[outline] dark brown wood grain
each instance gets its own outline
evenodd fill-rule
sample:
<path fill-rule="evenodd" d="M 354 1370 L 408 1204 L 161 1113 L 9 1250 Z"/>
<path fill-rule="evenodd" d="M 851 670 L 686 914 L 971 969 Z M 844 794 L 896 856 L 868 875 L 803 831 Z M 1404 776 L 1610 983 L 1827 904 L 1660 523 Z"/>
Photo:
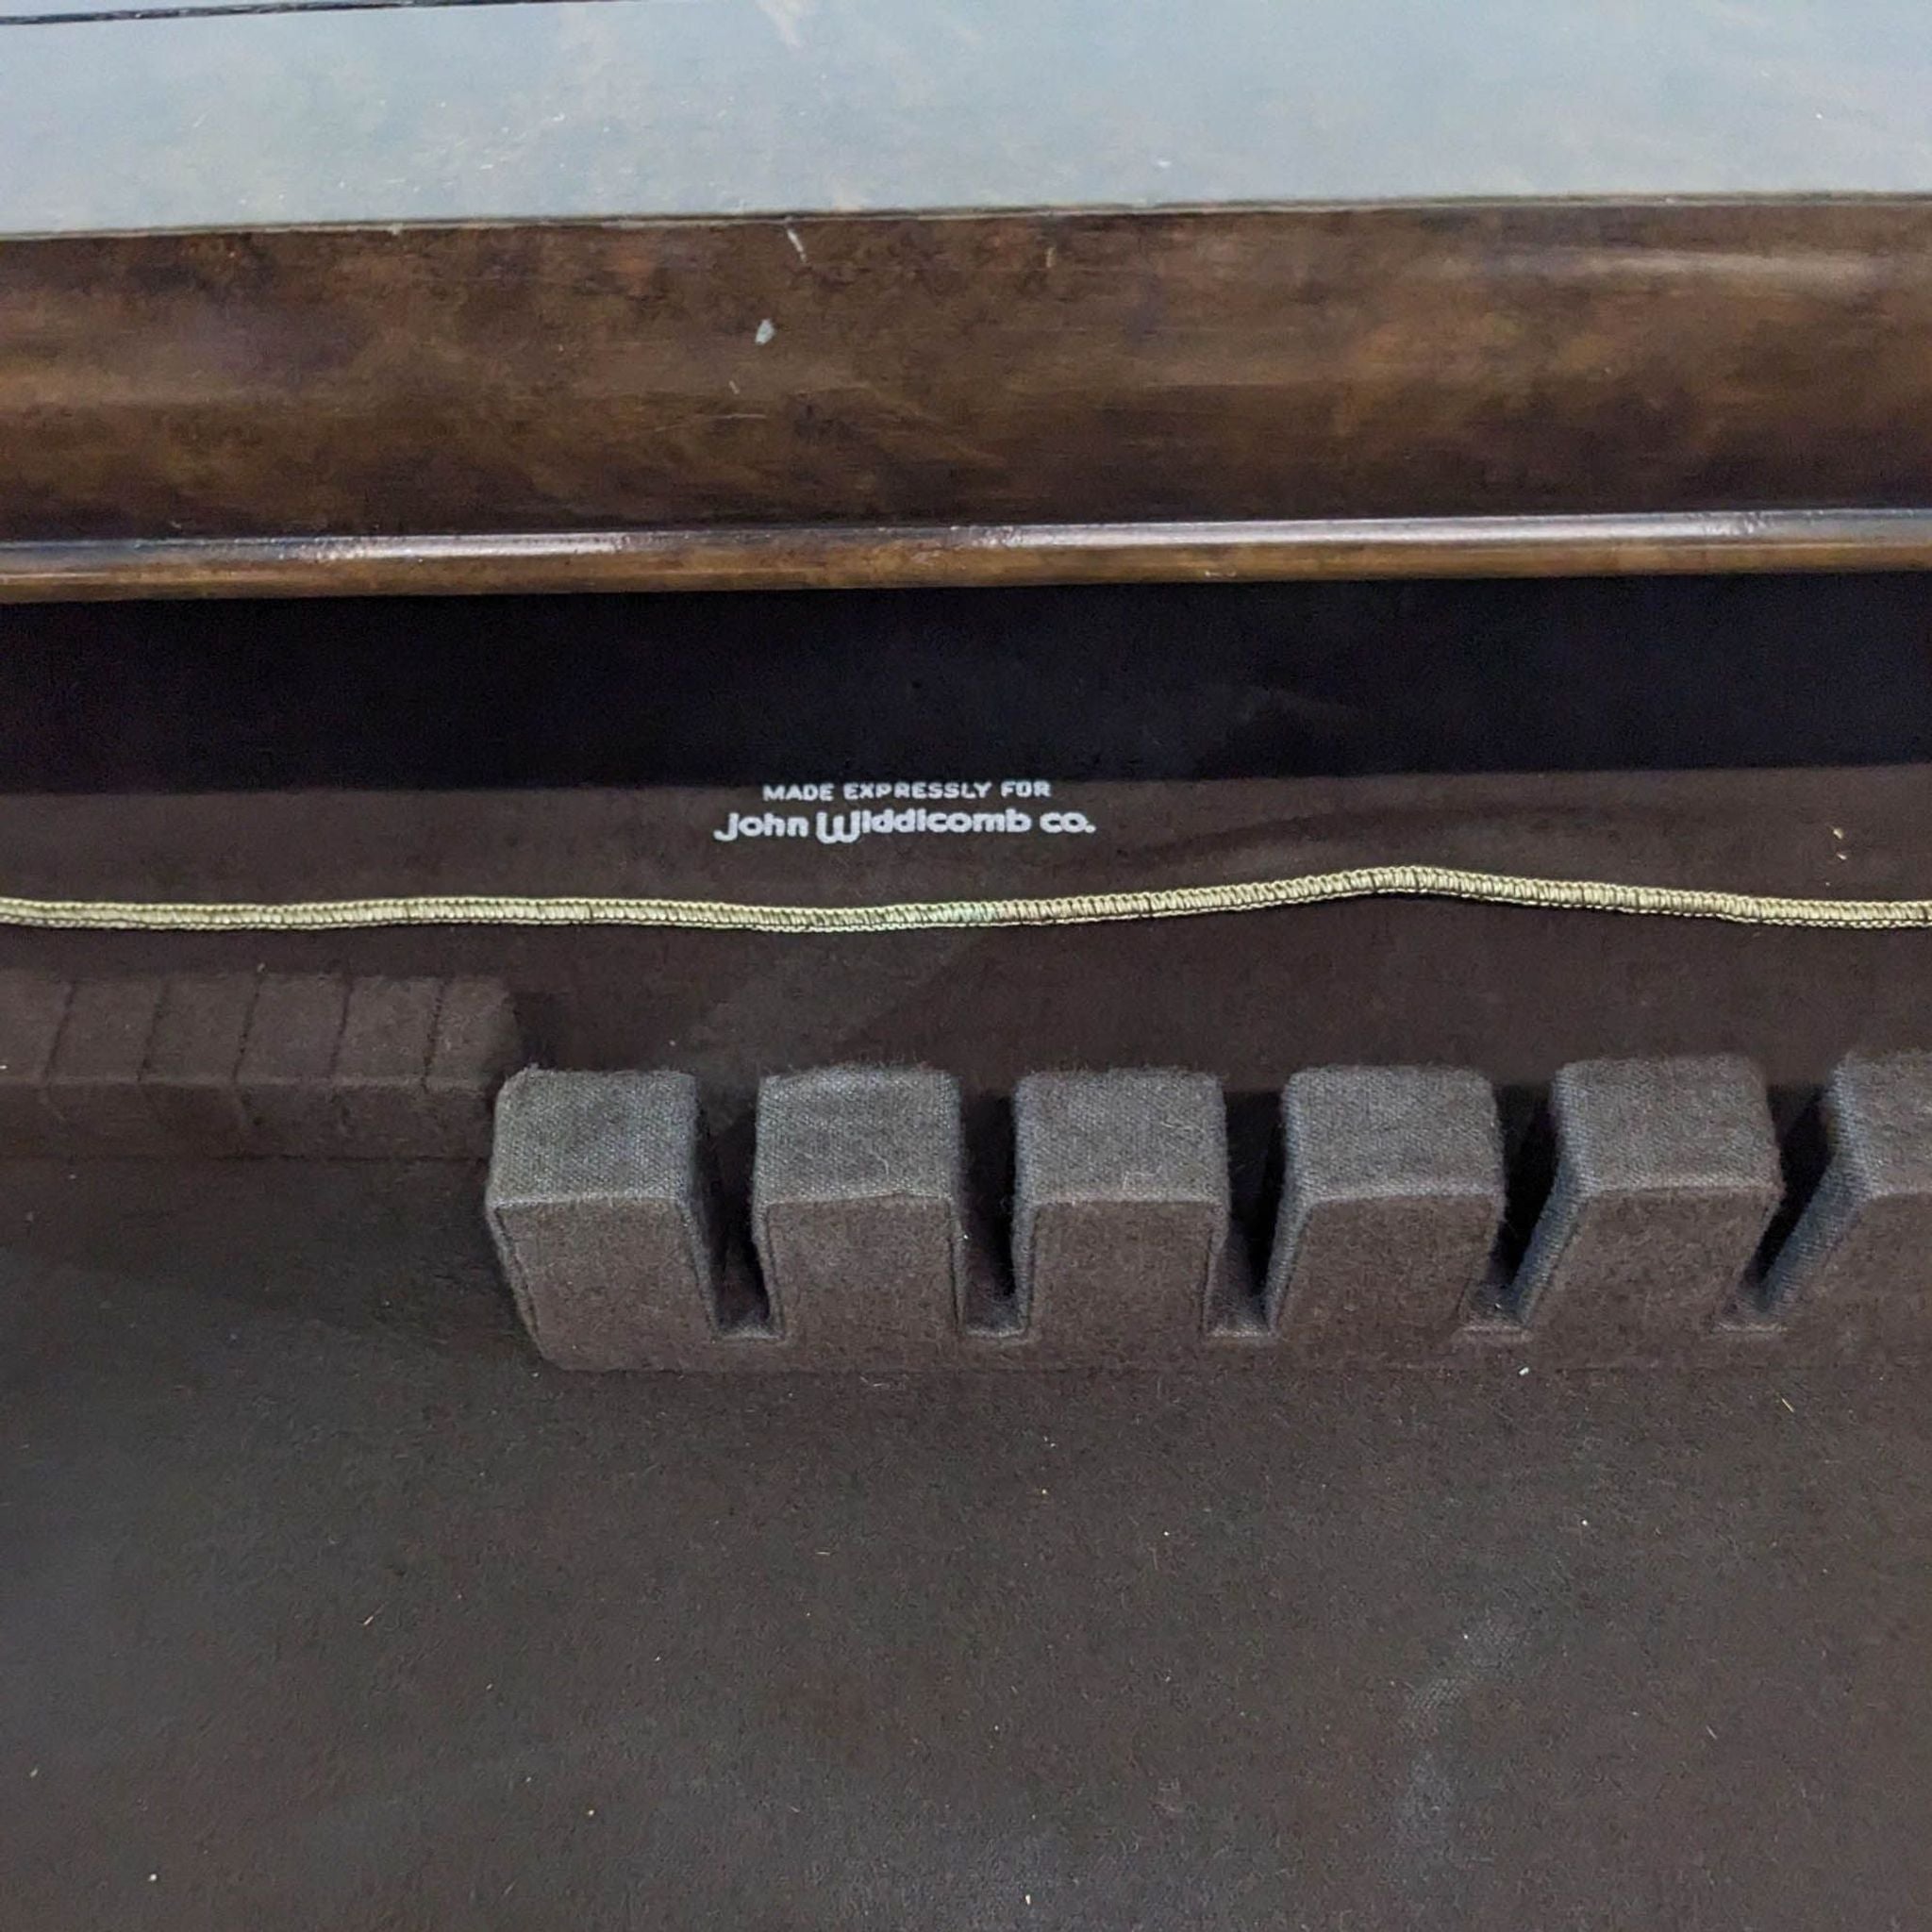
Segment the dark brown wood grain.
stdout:
<path fill-rule="evenodd" d="M 1600 567 L 1673 551 L 1719 568 L 1793 536 L 1747 513 L 1932 507 L 1932 201 L 1559 204 L 727 221 L 45 238 L 0 249 L 0 540 L 13 544 L 8 582 L 211 591 L 233 572 L 258 590 L 507 584 L 922 581 L 1370 569 L 1391 558 L 1473 567 Z M 1889 564 L 1927 553 L 1921 523 L 1809 523 L 1812 562 L 1869 562 L 1874 528 Z M 1637 517 L 1546 541 L 1488 519 Z M 541 541 L 439 549 L 409 539 L 510 535 Z M 1421 537 L 1359 526 L 1418 519 Z"/>

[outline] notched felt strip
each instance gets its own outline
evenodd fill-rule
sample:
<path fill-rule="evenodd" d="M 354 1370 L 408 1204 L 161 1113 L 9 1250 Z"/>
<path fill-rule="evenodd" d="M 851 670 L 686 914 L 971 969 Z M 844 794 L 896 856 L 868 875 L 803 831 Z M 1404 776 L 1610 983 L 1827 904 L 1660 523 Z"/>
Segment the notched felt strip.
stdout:
<path fill-rule="evenodd" d="M 592 1367 L 917 1370 L 952 1364 L 1160 1367 L 1232 1351 L 1257 1364 L 1292 1358 L 1403 1360 L 1500 1339 L 1557 1364 L 1607 1366 L 1777 1341 L 1837 1351 L 1921 1349 L 1932 1323 L 1932 1054 L 1844 1065 L 1826 1095 L 1833 1159 L 1758 1291 L 1755 1271 L 1784 1187 L 1765 1090 L 1754 1067 L 1735 1058 L 1584 1061 L 1562 1069 L 1549 1094 L 1555 1174 L 1513 1282 L 1494 1281 L 1494 1236 L 1505 1193 L 1495 1096 L 1477 1074 L 1446 1068 L 1327 1068 L 1298 1074 L 1283 1094 L 1284 1181 L 1265 1288 L 1250 1297 L 1231 1224 L 1226 1124 L 1219 1084 L 1204 1074 L 1137 1071 L 1030 1075 L 1014 1094 L 1013 1291 L 990 1295 L 975 1273 L 974 1202 L 955 1082 L 933 1071 L 841 1068 L 768 1079 L 761 1092 L 749 1214 L 769 1292 L 761 1303 L 719 1235 L 732 1221 L 712 1197 L 695 1084 L 678 1074 L 525 1074 L 505 1091 L 489 1188 L 490 1222 L 529 1330 L 553 1360 Z"/>
<path fill-rule="evenodd" d="M 1932 1350 L 1932 1053 L 1850 1058 L 1836 1070 L 1822 1098 L 1830 1157 L 1819 1184 L 1766 1274 L 1759 1304 L 1763 1316 L 1780 1326 L 1793 1347 L 1851 1355 L 1864 1351 L 1922 1353 Z"/>
<path fill-rule="evenodd" d="M 428 1063 L 424 1078 L 424 1143 L 421 1152 L 455 1158 L 483 1158 L 491 1150 L 492 1107 L 498 1088 L 523 1063 L 524 1042 L 513 998 L 508 987 L 496 979 L 464 976 L 442 983 Z"/>
<path fill-rule="evenodd" d="M 753 1235 L 778 1343 L 803 1364 L 914 1368 L 942 1365 L 958 1353 L 968 1259 L 966 1191 L 959 1089 L 952 1076 L 931 1071 L 853 1067 L 770 1077 L 759 1088 L 752 1201 Z"/>
<path fill-rule="evenodd" d="M 232 1158 L 247 1151 L 251 1133 L 236 1082 L 259 982 L 253 974 L 176 974 L 166 981 L 140 1082 L 146 1108 L 170 1153 Z"/>
<path fill-rule="evenodd" d="M 425 1085 L 443 991 L 442 982 L 432 978 L 361 977 L 351 982 L 331 1072 L 332 1098 L 344 1153 L 365 1157 L 408 1156 L 421 1150 L 429 1135 L 428 1104 Z"/>
<path fill-rule="evenodd" d="M 723 1351 L 760 1345 L 718 1328 L 719 1246 L 702 1155 L 696 1084 L 682 1074 L 582 1074 L 529 1070 L 509 1080 L 497 1100 L 494 1143 L 486 1189 L 488 1221 L 524 1323 L 541 1354 L 561 1367 L 584 1370 L 712 1368 L 724 1365 Z"/>
<path fill-rule="evenodd" d="M 80 981 L 75 984 L 45 1080 L 49 1108 L 73 1134 L 76 1151 L 103 1153 L 153 1152 L 161 1137 L 141 1085 L 165 983 L 156 976 Z"/>
<path fill-rule="evenodd" d="M 495 980 L 230 974 L 108 977 L 72 983 L 42 974 L 0 974 L 0 1152 L 110 1156 L 482 1158 L 490 1152 L 491 1108 L 495 1091 L 522 1056 L 512 996 Z"/>
<path fill-rule="evenodd" d="M 1537 1333 L 1539 1348 L 1604 1362 L 1670 1354 L 1709 1330 L 1737 1296 L 1782 1193 L 1778 1155 L 1762 1079 L 1747 1061 L 1732 1057 L 1586 1061 L 1564 1067 L 1551 1086 L 1551 1112 L 1557 1138 L 1557 1174 L 1513 1287 L 1513 1311 Z"/>
<path fill-rule="evenodd" d="M 1503 1157 L 1494 1093 L 1482 1075 L 1461 1069 L 1343 1067 L 1304 1070 L 1291 1079 L 1282 1096 L 1284 1185 L 1263 1297 L 1265 1320 L 1293 1348 L 1390 1358 L 1429 1353 L 1452 1336 L 1488 1274 L 1504 1202 Z"/>
<path fill-rule="evenodd" d="M 334 976 L 265 975 L 259 986 L 236 1078 L 249 1129 L 251 1151 L 268 1155 L 314 1158 L 337 1155 L 341 1149 L 341 1126 L 329 1103 L 329 1084 L 348 1005 L 348 982 Z"/>
<path fill-rule="evenodd" d="M 1246 1302 L 1232 1231 L 1225 1107 L 1219 1082 L 1205 1074 L 1129 1070 L 1035 1074 L 1021 1081 L 1014 1097 L 1015 1171 L 1013 1268 L 1021 1330 L 1013 1345 L 1044 1363 L 1153 1364 L 1191 1357 L 1216 1332 L 1232 1341 L 1245 1331 L 1227 1313 Z"/>
<path fill-rule="evenodd" d="M 72 996 L 72 985 L 64 979 L 21 972 L 0 972 L 0 1150 L 16 1156 L 55 1152 L 68 1138 L 66 1129 L 48 1106 L 45 1084 Z"/>

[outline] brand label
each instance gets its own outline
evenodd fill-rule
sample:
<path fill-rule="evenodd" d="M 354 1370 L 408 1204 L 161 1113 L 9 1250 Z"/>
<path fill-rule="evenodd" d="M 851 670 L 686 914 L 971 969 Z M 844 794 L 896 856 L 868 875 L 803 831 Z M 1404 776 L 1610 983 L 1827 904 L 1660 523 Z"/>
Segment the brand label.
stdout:
<path fill-rule="evenodd" d="M 730 811 L 710 835 L 718 843 L 774 839 L 806 840 L 827 845 L 847 845 L 876 837 L 974 836 L 995 838 L 1091 835 L 1099 829 L 1084 811 L 1054 807 L 1052 782 L 1034 778 L 996 781 L 836 781 L 764 786 L 758 809 Z"/>

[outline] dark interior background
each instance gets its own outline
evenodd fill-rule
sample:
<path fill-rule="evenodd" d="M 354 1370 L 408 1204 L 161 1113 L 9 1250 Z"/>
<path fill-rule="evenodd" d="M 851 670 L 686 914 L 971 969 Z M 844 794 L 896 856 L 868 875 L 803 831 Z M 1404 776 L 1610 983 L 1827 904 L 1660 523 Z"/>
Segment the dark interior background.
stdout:
<path fill-rule="evenodd" d="M 1068 588 L 1055 590 L 82 605 L 0 608 L 0 785 L 10 791 L 760 783 L 790 778 L 1017 773 L 1064 779 L 1177 779 L 1295 774 L 1824 765 L 1914 761 L 1932 754 L 1932 581 L 1898 575 Z"/>
<path fill-rule="evenodd" d="M 92 1161 L 0 1169 L 0 1857 L 8 1927 L 541 1928 L 959 1928 L 1568 1927 L 1780 1932 L 1923 1924 L 1932 1876 L 1924 1792 L 1932 1786 L 1932 1414 L 1922 1367 L 1881 1360 L 1573 1374 L 1492 1358 L 1430 1372 L 997 1379 L 567 1377 L 523 1347 L 488 1254 L 474 1174 L 434 1164 Z M 0 785 L 41 789 L 525 785 L 1009 771 L 1066 777 L 1891 761 L 1929 756 L 1928 582 L 1870 578 L 0 609 Z M 686 1064 L 727 1105 L 769 1067 L 878 1056 L 957 1068 L 982 1093 L 1040 1064 L 1204 1064 L 1230 1082 L 1243 1220 L 1266 1224 L 1273 1088 L 1299 1064 L 1440 1058 L 1486 1070 L 1527 1139 L 1550 1071 L 1586 1054 L 1738 1050 L 1758 1058 L 1787 1115 L 1843 1051 L 1924 1045 L 1924 933 L 1836 934 L 1370 900 L 1226 923 L 880 939 L 429 929 L 254 939 L 13 933 L 8 962 L 110 973 L 274 961 L 287 969 L 503 973 L 564 1065 Z M 1518 1161 L 1520 1220 L 1541 1183 Z"/>

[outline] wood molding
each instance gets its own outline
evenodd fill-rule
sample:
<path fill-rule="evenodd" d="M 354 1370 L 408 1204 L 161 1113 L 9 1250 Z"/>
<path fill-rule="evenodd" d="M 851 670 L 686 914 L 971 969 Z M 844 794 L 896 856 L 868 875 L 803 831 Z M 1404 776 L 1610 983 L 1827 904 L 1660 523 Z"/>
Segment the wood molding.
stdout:
<path fill-rule="evenodd" d="M 1932 568 L 1931 509 L 1277 523 L 896 527 L 816 526 L 385 538 L 108 540 L 0 544 L 0 602 L 169 597 L 238 597 L 1009 586 L 1081 583 L 1887 570 Z"/>
<path fill-rule="evenodd" d="M 11 595 L 360 589 L 1008 581 L 1441 571 L 1853 567 L 1921 561 L 1932 489 L 1932 199 L 1781 203 L 1561 203 L 833 218 L 52 237 L 0 249 L 0 573 Z"/>

